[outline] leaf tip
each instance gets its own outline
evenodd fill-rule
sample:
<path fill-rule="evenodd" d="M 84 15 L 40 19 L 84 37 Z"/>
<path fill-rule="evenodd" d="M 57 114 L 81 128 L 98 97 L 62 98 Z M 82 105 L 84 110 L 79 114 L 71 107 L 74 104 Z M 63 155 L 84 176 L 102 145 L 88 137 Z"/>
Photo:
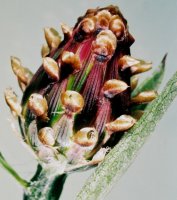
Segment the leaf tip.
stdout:
<path fill-rule="evenodd" d="M 166 61 L 168 53 L 165 53 L 165 54 L 161 62 L 162 64 L 162 68 L 165 68 Z"/>

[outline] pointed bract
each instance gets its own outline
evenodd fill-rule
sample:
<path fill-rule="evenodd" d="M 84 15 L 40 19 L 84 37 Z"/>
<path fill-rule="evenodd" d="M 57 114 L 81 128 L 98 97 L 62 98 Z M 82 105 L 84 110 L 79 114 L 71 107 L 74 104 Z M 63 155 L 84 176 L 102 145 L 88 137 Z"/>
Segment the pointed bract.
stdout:
<path fill-rule="evenodd" d="M 18 100 L 17 96 L 14 91 L 10 88 L 7 88 L 4 93 L 5 98 L 6 102 L 9 107 L 11 111 L 14 116 L 21 116 L 22 107 L 21 106 L 19 101 Z"/>
<path fill-rule="evenodd" d="M 33 76 L 33 73 L 27 68 L 23 67 L 19 58 L 15 57 L 11 57 L 11 63 L 12 69 L 14 73 L 17 77 L 18 80 L 23 83 L 27 86 L 30 82 Z"/>
<path fill-rule="evenodd" d="M 124 23 L 123 22 L 119 16 L 115 15 L 113 17 L 112 15 L 109 25 L 110 30 L 115 34 L 118 39 L 120 39 L 121 35 L 122 36 L 125 29 Z"/>
<path fill-rule="evenodd" d="M 66 109 L 73 113 L 77 113 L 81 111 L 84 105 L 84 101 L 83 97 L 77 92 L 68 90 L 62 94 L 61 97 L 61 101 L 65 109 Z"/>
<path fill-rule="evenodd" d="M 133 66 L 130 68 L 133 75 L 141 73 L 148 71 L 152 68 L 152 63 L 147 63 L 143 61 L 138 64 L 134 66 Z"/>
<path fill-rule="evenodd" d="M 44 28 L 44 32 L 46 41 L 48 45 L 51 50 L 55 50 L 59 45 L 61 41 L 61 38 L 58 32 L 53 28 L 46 27 L 48 28 Z"/>
<path fill-rule="evenodd" d="M 79 56 L 73 53 L 74 52 L 64 51 L 62 54 L 62 61 L 63 63 L 71 65 L 73 69 L 77 70 L 76 71 L 81 69 L 82 65 L 80 61 L 80 60 Z"/>
<path fill-rule="evenodd" d="M 73 141 L 81 146 L 87 147 L 90 146 L 94 146 L 98 140 L 98 133 L 95 128 L 90 127 L 86 127 L 81 129 L 76 133 L 75 133 L 73 137 Z"/>
<path fill-rule="evenodd" d="M 118 80 L 114 79 L 112 79 L 110 80 L 105 82 L 104 87 L 103 85 L 103 90 L 106 97 L 111 98 L 120 93 L 126 90 L 129 86 L 123 81 Z"/>
<path fill-rule="evenodd" d="M 66 37 L 71 38 L 72 34 L 72 28 L 71 28 L 67 25 L 63 23 L 61 23 L 61 28 L 64 35 L 64 36 L 68 36 Z"/>
<path fill-rule="evenodd" d="M 35 115 L 39 117 L 46 117 L 48 109 L 47 101 L 46 100 L 42 95 L 35 93 L 33 93 L 30 97 L 28 101 L 28 107 L 32 112 Z"/>
<path fill-rule="evenodd" d="M 139 78 L 138 77 L 136 74 L 135 76 L 133 76 L 131 77 L 130 86 L 132 91 L 137 87 Z"/>
<path fill-rule="evenodd" d="M 50 51 L 50 49 L 48 45 L 47 44 L 43 44 L 41 50 L 41 54 L 42 58 L 43 58 L 49 55 Z"/>
<path fill-rule="evenodd" d="M 156 98 L 157 96 L 157 92 L 155 91 L 146 91 L 139 93 L 139 94 L 131 99 L 131 102 L 137 104 L 141 104 L 150 102 Z"/>
<path fill-rule="evenodd" d="M 43 57 L 43 66 L 45 71 L 53 80 L 58 81 L 59 79 L 59 68 L 57 62 L 53 59 L 49 57 L 45 57 L 44 59 Z"/>
<path fill-rule="evenodd" d="M 41 129 L 40 129 L 38 133 L 39 140 L 45 145 L 53 146 L 55 143 L 54 130 L 50 127 L 45 127 Z"/>
<path fill-rule="evenodd" d="M 96 22 L 94 17 L 89 17 L 91 18 L 85 18 L 85 19 L 81 21 L 80 27 L 82 30 L 83 31 L 88 34 L 89 33 L 91 33 L 95 31 L 96 26 Z"/>
<path fill-rule="evenodd" d="M 106 123 L 106 128 L 109 132 L 109 134 L 111 134 L 115 132 L 119 132 L 128 130 L 129 129 L 135 124 L 136 120 L 132 117 L 129 115 L 122 115 L 119 117 L 114 121 L 107 124 Z"/>

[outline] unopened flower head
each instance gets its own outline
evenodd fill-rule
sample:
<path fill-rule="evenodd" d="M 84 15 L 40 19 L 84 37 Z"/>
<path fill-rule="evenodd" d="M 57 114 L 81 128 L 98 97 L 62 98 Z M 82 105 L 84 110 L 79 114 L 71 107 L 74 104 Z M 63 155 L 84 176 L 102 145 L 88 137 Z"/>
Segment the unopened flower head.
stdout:
<path fill-rule="evenodd" d="M 77 166 L 89 166 L 96 165 L 104 159 L 108 149 L 113 147 L 120 136 L 134 125 L 136 121 L 131 115 L 131 106 L 135 104 L 147 103 L 156 97 L 156 93 L 152 91 L 143 92 L 132 98 L 131 93 L 138 83 L 137 78 L 133 75 L 149 70 L 152 64 L 130 56 L 130 46 L 134 43 L 134 38 L 129 32 L 127 22 L 117 7 L 111 6 L 103 8 L 89 9 L 84 16 L 80 17 L 73 29 L 62 22 L 61 27 L 64 35 L 63 39 L 55 29 L 50 27 L 44 29 L 44 33 L 46 41 L 41 50 L 42 57 L 41 62 L 42 64 L 34 75 L 28 69 L 23 67 L 20 60 L 15 57 L 11 57 L 12 68 L 24 93 L 20 104 L 14 92 L 10 89 L 5 92 L 6 101 L 10 108 L 19 118 L 20 125 L 24 141 L 32 148 L 38 157 L 39 161 L 43 164 L 61 163 L 63 159 L 67 170 L 77 168 Z"/>

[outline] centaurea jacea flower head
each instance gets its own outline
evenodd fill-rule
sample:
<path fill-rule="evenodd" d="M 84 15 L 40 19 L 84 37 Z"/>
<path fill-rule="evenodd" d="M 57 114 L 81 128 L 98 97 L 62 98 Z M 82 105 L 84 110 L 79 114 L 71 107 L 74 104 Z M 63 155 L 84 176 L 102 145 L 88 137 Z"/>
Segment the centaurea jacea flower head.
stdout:
<path fill-rule="evenodd" d="M 20 86 L 24 92 L 21 103 L 21 111 L 13 102 L 13 98 L 17 103 L 15 94 L 6 91 L 6 100 L 12 111 L 18 115 L 23 139 L 35 152 L 41 163 L 50 164 L 63 161 L 66 165 L 65 170 L 75 169 L 86 166 L 92 166 L 102 161 L 109 148 L 112 148 L 119 140 L 122 135 L 136 123 L 136 119 L 131 116 L 131 108 L 136 104 L 148 103 L 156 97 L 155 91 L 147 91 L 132 98 L 131 93 L 137 84 L 137 78 L 136 74 L 144 72 L 151 68 L 151 63 L 134 58 L 130 56 L 130 46 L 133 44 L 134 40 L 128 29 L 127 22 L 120 12 L 118 8 L 114 6 L 110 6 L 103 8 L 91 9 L 87 11 L 85 15 L 79 18 L 73 29 L 64 24 L 60 24 L 64 35 L 63 41 L 56 30 L 52 28 L 45 28 L 44 31 L 47 44 L 43 45 L 42 52 L 42 64 L 36 73 L 32 77 L 32 73 L 28 69 L 23 67 L 19 59 L 15 57 L 11 58 L 12 68 L 18 80 Z"/>

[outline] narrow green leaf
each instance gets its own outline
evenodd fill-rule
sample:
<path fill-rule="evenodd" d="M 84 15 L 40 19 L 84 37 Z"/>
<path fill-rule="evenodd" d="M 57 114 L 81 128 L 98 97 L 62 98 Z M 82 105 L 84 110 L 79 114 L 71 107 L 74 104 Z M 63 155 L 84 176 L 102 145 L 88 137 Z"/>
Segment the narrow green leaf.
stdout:
<path fill-rule="evenodd" d="M 150 77 L 146 79 L 138 86 L 135 89 L 132 93 L 132 96 L 136 96 L 139 93 L 143 91 L 152 90 L 158 90 L 159 87 L 162 81 L 164 76 L 165 66 L 165 64 L 167 55 L 166 53 L 162 60 L 160 64 L 156 70 L 155 68 L 155 70 L 151 76 L 152 77 Z"/>
<path fill-rule="evenodd" d="M 177 71 L 170 81 L 169 81 L 159 97 L 152 102 L 147 108 L 146 112 L 140 119 L 134 127 L 124 135 L 120 142 L 112 149 L 105 159 L 95 171 L 89 178 L 86 182 L 80 193 L 79 193 L 76 200 L 83 200 L 104 199 L 105 195 L 108 193 L 115 181 L 117 181 L 123 174 L 128 168 L 133 161 L 137 154 L 139 150 L 143 145 L 154 129 L 157 123 L 161 118 L 166 111 L 172 101 L 173 101 L 177 94 Z"/>
<path fill-rule="evenodd" d="M 0 154 L 0 164 L 8 173 L 9 171 L 9 175 L 10 173 L 17 181 L 22 187 L 27 188 L 29 183 L 25 180 L 21 178 L 18 174 L 7 162 L 1 153 Z"/>

